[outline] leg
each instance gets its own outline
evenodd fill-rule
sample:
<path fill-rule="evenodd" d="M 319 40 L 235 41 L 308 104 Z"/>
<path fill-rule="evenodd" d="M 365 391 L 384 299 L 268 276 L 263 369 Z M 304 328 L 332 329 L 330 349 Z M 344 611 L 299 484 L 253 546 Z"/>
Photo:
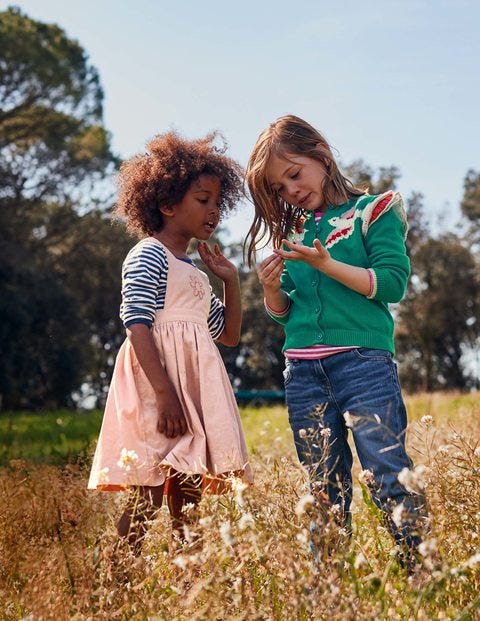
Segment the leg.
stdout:
<path fill-rule="evenodd" d="M 347 432 L 340 409 L 336 401 L 328 378 L 324 371 L 322 360 L 290 360 L 287 364 L 284 374 L 287 406 L 297 452 L 300 461 L 307 469 L 312 485 L 312 490 L 325 494 L 332 505 L 338 505 L 347 524 L 351 500 L 351 476 L 352 456 L 347 440 Z"/>
<path fill-rule="evenodd" d="M 184 525 L 193 523 L 196 519 L 195 510 L 201 499 L 202 491 L 202 479 L 201 475 L 188 475 L 172 470 L 169 478 L 167 502 L 172 519 L 172 524 L 174 531 L 180 540 L 184 541 Z M 193 505 L 186 514 L 185 509 L 188 505 Z"/>
<path fill-rule="evenodd" d="M 143 540 L 147 530 L 146 522 L 152 520 L 162 505 L 163 500 L 164 484 L 155 487 L 141 486 L 135 488 L 129 501 L 117 525 L 117 531 L 120 537 L 125 539 L 131 547 L 135 554 L 140 554 Z"/>
<path fill-rule="evenodd" d="M 350 421 L 354 440 L 362 468 L 371 470 L 374 476 L 375 483 L 372 489 L 372 496 L 375 502 L 386 514 L 386 522 L 397 543 L 411 550 L 416 548 L 420 541 L 419 530 L 420 524 L 425 515 L 423 496 L 408 493 L 398 480 L 398 474 L 404 468 L 412 469 L 412 462 L 405 449 L 405 437 L 407 425 L 406 409 L 402 397 L 395 364 L 390 353 L 385 351 L 361 348 L 341 355 L 345 361 L 331 359 L 332 367 L 337 363 L 343 363 L 342 374 L 348 373 L 348 380 L 342 384 L 337 381 L 338 390 L 336 394 L 343 408 L 351 414 Z M 391 510 L 402 503 L 405 510 L 403 523 L 396 520 L 397 524 L 391 519 Z M 337 369 L 337 378 L 341 377 Z"/>

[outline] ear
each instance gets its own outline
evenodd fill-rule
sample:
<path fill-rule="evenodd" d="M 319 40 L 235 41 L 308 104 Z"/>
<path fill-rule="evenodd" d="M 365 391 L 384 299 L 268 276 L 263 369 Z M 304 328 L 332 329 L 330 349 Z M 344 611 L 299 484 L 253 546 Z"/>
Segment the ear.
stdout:
<path fill-rule="evenodd" d="M 172 217 L 174 214 L 174 210 L 175 212 L 174 206 L 168 205 L 163 206 L 159 207 L 159 210 L 162 214 L 163 215 L 167 217 Z"/>

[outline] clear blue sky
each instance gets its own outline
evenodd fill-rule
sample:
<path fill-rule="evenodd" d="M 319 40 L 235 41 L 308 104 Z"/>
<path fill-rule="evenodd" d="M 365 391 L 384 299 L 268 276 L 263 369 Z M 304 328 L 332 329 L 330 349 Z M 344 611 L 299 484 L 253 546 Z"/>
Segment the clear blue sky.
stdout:
<path fill-rule="evenodd" d="M 476 0 L 289 0 L 244 0 L 233 2 L 226 0 L 23 0 L 0 3 L 2 9 L 13 3 L 34 18 L 59 24 L 85 48 L 100 74 L 105 93 L 105 123 L 112 135 L 114 149 L 124 158 L 142 150 L 147 139 L 172 127 L 191 138 L 219 128 L 230 142 L 230 153 L 244 164 L 259 132 L 271 121 L 285 113 L 297 114 L 321 129 L 345 164 L 360 157 L 372 167 L 396 165 L 403 174 L 398 186 L 406 196 L 412 191 L 422 191 L 430 221 L 435 222 L 439 213 L 446 213 L 444 226 L 451 229 L 456 222 L 464 175 L 470 167 L 480 171 L 480 2 Z M 245 233 L 252 209 L 246 205 L 229 224 L 232 237 L 237 240 Z"/>

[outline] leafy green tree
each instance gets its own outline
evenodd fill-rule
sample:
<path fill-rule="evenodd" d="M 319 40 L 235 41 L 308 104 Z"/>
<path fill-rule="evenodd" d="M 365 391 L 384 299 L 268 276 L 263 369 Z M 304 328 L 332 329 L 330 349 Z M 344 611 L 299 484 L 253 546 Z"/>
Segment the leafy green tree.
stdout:
<path fill-rule="evenodd" d="M 92 302 L 92 289 L 85 286 L 94 278 L 86 266 L 105 277 L 102 282 L 103 292 L 119 287 L 117 246 L 128 245 L 124 231 L 113 234 L 109 221 L 102 215 L 101 209 L 109 199 L 108 184 L 101 183 L 115 168 L 117 160 L 111 152 L 109 136 L 102 123 L 102 92 L 98 75 L 81 46 L 56 25 L 33 20 L 16 8 L 10 8 L 0 13 L 0 278 L 3 286 L 0 301 L 0 332 L 2 355 L 0 362 L 0 392 L 4 407 L 51 407 L 70 403 L 72 390 L 78 387 L 91 363 L 96 335 L 107 333 L 105 319 Z"/>
<path fill-rule="evenodd" d="M 437 239 L 428 238 L 416 250 L 414 260 L 414 270 L 408 291 L 398 310 L 397 346 L 401 365 L 401 378 L 405 387 L 412 392 L 419 390 L 431 391 L 441 389 L 463 389 L 472 384 L 471 372 L 465 367 L 463 358 L 467 348 L 472 347 L 478 334 L 479 286 L 474 256 L 459 237 L 451 232 Z"/>

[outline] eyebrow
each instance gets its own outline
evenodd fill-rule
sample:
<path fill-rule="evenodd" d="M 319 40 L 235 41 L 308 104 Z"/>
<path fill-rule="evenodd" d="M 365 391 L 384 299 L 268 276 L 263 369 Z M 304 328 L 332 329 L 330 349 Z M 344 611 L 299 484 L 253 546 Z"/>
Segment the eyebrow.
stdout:
<path fill-rule="evenodd" d="M 284 177 L 293 166 L 297 165 L 297 163 L 292 162 L 287 167 L 282 173 L 280 176 L 280 177 Z M 281 183 L 275 182 L 276 183 L 271 183 L 272 188 L 273 187 L 281 185 Z"/>

